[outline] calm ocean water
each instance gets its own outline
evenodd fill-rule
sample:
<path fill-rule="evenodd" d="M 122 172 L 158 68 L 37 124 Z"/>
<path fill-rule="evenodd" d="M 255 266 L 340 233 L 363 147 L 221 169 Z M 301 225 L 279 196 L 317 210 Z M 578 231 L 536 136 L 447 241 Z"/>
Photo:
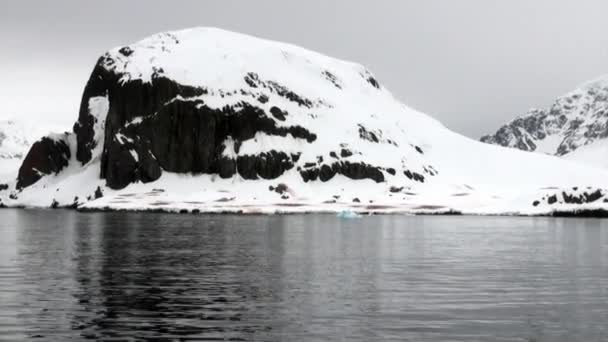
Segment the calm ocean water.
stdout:
<path fill-rule="evenodd" d="M 79 213 L 71 211 L 0 210 L 0 341 L 140 340 L 177 341 L 187 340 L 288 341 L 608 341 L 608 220 L 588 219 L 378 216 L 347 220 L 330 215 L 286 216 L 219 216 L 128 213 Z"/>

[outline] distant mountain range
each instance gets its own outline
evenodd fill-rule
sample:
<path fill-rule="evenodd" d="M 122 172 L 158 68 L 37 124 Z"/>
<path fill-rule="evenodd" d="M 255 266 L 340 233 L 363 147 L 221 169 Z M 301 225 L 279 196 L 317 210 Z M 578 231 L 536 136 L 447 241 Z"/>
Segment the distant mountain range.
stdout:
<path fill-rule="evenodd" d="M 608 136 L 608 76 L 584 84 L 567 94 L 560 97 L 547 109 L 534 109 L 502 126 L 494 134 L 483 136 L 480 141 L 487 143 L 559 156 L 567 156 L 567 159 L 580 161 L 600 166 L 608 166 L 608 148 L 606 140 Z"/>

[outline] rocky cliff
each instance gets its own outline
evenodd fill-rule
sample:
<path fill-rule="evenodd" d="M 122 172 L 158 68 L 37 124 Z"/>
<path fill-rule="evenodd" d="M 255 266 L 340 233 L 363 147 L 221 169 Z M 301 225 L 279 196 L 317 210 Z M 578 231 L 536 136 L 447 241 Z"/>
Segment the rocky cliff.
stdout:
<path fill-rule="evenodd" d="M 534 109 L 499 128 L 496 133 L 482 137 L 480 141 L 503 146 L 516 148 L 527 151 L 533 151 L 560 156 L 567 154 L 579 148 L 604 139 L 608 137 L 608 76 L 585 84 L 573 91 L 557 99 L 549 109 Z"/>
<path fill-rule="evenodd" d="M 175 33 L 160 34 L 135 44 L 115 49 L 100 57 L 85 88 L 77 121 L 74 127 L 76 159 L 82 166 L 99 159 L 100 163 L 99 175 L 111 189 L 120 189 L 136 182 L 154 182 L 165 172 L 189 174 L 216 174 L 223 178 L 230 178 L 236 175 L 248 180 L 278 178 L 289 170 L 296 169 L 304 181 L 328 181 L 338 174 L 354 179 L 370 179 L 382 183 L 386 174 L 395 175 L 398 168 L 380 162 L 370 163 L 361 159 L 361 151 L 352 150 L 356 145 L 365 144 L 385 145 L 396 152 L 422 154 L 421 148 L 409 142 L 401 146 L 395 141 L 382 138 L 382 131 L 369 125 L 369 118 L 354 119 L 355 113 L 344 112 L 352 118 L 338 118 L 342 130 L 353 130 L 353 136 L 342 137 L 327 126 L 323 127 L 323 116 L 348 98 L 369 97 L 386 97 L 387 93 L 369 71 L 359 65 L 335 60 L 289 46 L 283 46 L 215 29 L 196 29 Z M 37 144 L 20 170 L 18 186 L 22 188 L 34 184 L 40 177 L 35 174 L 57 173 L 68 164 L 64 161 L 68 147 L 51 143 L 49 139 L 43 139 Z M 399 174 L 420 183 L 434 175 L 433 167 L 417 161 L 399 167 Z M 335 139 L 332 146 L 317 142 L 319 134 L 324 134 L 324 141 Z M 258 140 L 276 141 L 280 144 L 260 146 Z M 260 44 L 269 46 L 271 54 L 257 50 Z M 281 74 L 281 69 L 300 78 L 295 80 Z M 53 157 L 46 159 L 39 156 L 48 152 Z M 252 53 L 262 54 L 251 61 Z M 312 149 L 301 147 L 316 144 Z"/>

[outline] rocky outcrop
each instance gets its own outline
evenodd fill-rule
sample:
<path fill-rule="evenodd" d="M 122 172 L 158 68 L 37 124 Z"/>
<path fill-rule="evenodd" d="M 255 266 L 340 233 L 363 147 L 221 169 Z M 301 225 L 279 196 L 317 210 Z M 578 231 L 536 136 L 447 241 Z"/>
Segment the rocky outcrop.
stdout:
<path fill-rule="evenodd" d="M 598 140 L 608 138 L 608 77 L 585 84 L 574 91 L 557 99 L 549 109 L 534 109 L 499 128 L 494 134 L 481 137 L 482 142 L 520 149 L 527 151 L 534 151 L 561 156 L 571 152 L 582 146 L 590 144 Z"/>
<path fill-rule="evenodd" d="M 591 188 L 592 187 L 581 188 L 576 187 L 568 189 L 555 189 L 547 191 L 538 199 L 531 204 L 536 207 L 542 204 L 552 206 L 552 205 L 571 204 L 578 205 L 602 202 L 604 203 L 608 203 L 608 199 L 606 197 L 607 193 L 605 189 Z"/>
<path fill-rule="evenodd" d="M 163 170 L 179 173 L 216 173 L 225 178 L 231 177 L 237 173 L 246 179 L 276 178 L 292 167 L 296 157 L 272 151 L 254 155 L 240 155 L 236 158 L 224 154 L 228 142 L 232 143 L 237 154 L 239 146 L 259 133 L 275 136 L 288 136 L 312 143 L 316 138 L 315 134 L 300 126 L 278 126 L 273 114 L 248 103 L 216 109 L 209 108 L 201 100 L 189 101 L 180 99 L 204 94 L 205 90 L 184 87 L 162 78 L 152 83 L 153 88 L 139 83 L 127 86 L 130 96 L 120 95 L 115 97 L 113 91 L 109 91 L 110 109 L 107 118 L 101 168 L 101 177 L 106 179 L 109 187 L 118 189 L 136 181 L 149 182 L 159 178 Z M 151 103 L 133 103 L 130 98 L 149 98 Z M 138 116 L 140 121 L 131 124 Z M 94 146 L 86 141 L 84 146 Z M 282 110 L 273 107 L 275 113 Z M 173 101 L 166 100 L 173 95 Z M 130 113 L 139 113 L 137 117 Z"/>
<path fill-rule="evenodd" d="M 326 183 L 338 174 L 357 180 L 370 179 L 378 183 L 383 182 L 385 178 L 381 167 L 374 166 L 361 162 L 356 162 L 342 161 L 329 164 L 323 164 L 319 166 L 305 167 L 300 170 L 300 175 L 305 182 L 319 180 Z"/>
<path fill-rule="evenodd" d="M 17 181 L 17 188 L 20 189 L 32 185 L 45 175 L 56 174 L 68 165 L 71 155 L 67 133 L 63 136 L 45 137 L 33 144 L 25 158 L 19 170 Z"/>
<path fill-rule="evenodd" d="M 201 64 L 189 65 L 192 55 L 173 54 L 184 42 L 177 35 L 188 36 L 189 32 L 171 33 L 157 35 L 145 42 L 107 52 L 97 62 L 83 92 L 78 118 L 73 128 L 75 139 L 75 159 L 81 166 L 99 162 L 99 175 L 111 189 L 121 189 L 135 182 L 149 183 L 158 180 L 164 172 L 187 174 L 215 174 L 222 178 L 240 177 L 245 180 L 274 179 L 295 168 L 305 181 L 328 181 L 338 174 L 357 180 L 366 179 L 383 182 L 387 176 L 405 176 L 417 182 L 425 181 L 421 175 L 408 169 L 398 171 L 381 163 L 344 160 L 354 154 L 343 141 L 352 142 L 348 127 L 337 127 L 347 139 L 334 141 L 342 147 L 330 153 L 336 160 L 307 167 L 301 151 L 318 140 L 317 112 L 331 112 L 335 103 L 324 98 L 325 91 L 311 97 L 310 88 L 327 87 L 340 93 L 336 101 L 345 101 L 342 92 L 381 94 L 384 89 L 367 69 L 352 64 L 323 63 L 318 73 L 309 73 L 316 67 L 312 61 L 319 56 L 297 57 L 302 51 L 276 50 L 281 62 L 296 60 L 303 64 L 290 66 L 314 86 L 296 90 L 302 82 L 283 78 L 283 74 L 245 70 L 229 65 L 221 78 L 231 78 L 228 85 L 211 81 L 206 77 L 181 79 L 181 75 L 195 73 Z M 46 144 L 43 151 L 40 146 L 30 152 L 33 156 L 20 174 L 20 187 L 30 186 L 45 174 L 61 171 L 69 158 L 69 148 Z M 363 116 L 360 122 L 347 122 L 356 127 L 359 137 L 353 144 L 389 145 L 394 153 L 400 150 L 392 132 Z M 191 38 L 189 48 L 198 48 L 201 41 L 224 33 L 200 29 L 201 37 Z M 217 62 L 215 52 L 199 49 L 200 58 Z M 413 145 L 404 148 L 403 154 L 422 153 L 419 147 Z M 415 163 L 421 173 L 426 166 L 416 156 Z M 54 164 L 46 165 L 41 155 L 46 155 Z M 344 83 L 343 75 L 351 76 L 349 87 Z M 147 54 L 151 58 L 139 59 L 141 54 Z M 258 139 L 265 140 L 265 144 L 258 143 Z M 338 69 L 327 69 L 332 64 Z M 235 53 L 226 49 L 225 54 Z M 219 63 L 226 63 L 222 56 Z M 390 160 L 392 166 L 399 164 Z"/>

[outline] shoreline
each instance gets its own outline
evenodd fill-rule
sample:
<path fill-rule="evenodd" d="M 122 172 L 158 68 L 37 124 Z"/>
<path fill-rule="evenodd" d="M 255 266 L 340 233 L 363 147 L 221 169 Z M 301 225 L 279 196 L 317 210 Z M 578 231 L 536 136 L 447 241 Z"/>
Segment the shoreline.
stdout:
<path fill-rule="evenodd" d="M 43 210 L 71 210 L 83 213 L 139 213 L 162 214 L 195 215 L 212 215 L 267 216 L 310 215 L 337 215 L 343 213 L 353 213 L 356 217 L 388 215 L 409 216 L 437 216 L 482 217 L 514 217 L 577 218 L 608 218 L 608 210 L 602 209 L 583 209 L 569 210 L 557 209 L 550 212 L 542 213 L 522 213 L 518 212 L 492 213 L 480 213 L 461 211 L 452 209 L 435 211 L 377 210 L 342 210 L 324 209 L 296 211 L 277 210 L 273 211 L 263 207 L 258 210 L 230 209 L 211 210 L 191 209 L 134 208 L 87 207 L 59 206 L 54 208 L 48 207 L 9 206 L 3 205 L 0 209 Z"/>

